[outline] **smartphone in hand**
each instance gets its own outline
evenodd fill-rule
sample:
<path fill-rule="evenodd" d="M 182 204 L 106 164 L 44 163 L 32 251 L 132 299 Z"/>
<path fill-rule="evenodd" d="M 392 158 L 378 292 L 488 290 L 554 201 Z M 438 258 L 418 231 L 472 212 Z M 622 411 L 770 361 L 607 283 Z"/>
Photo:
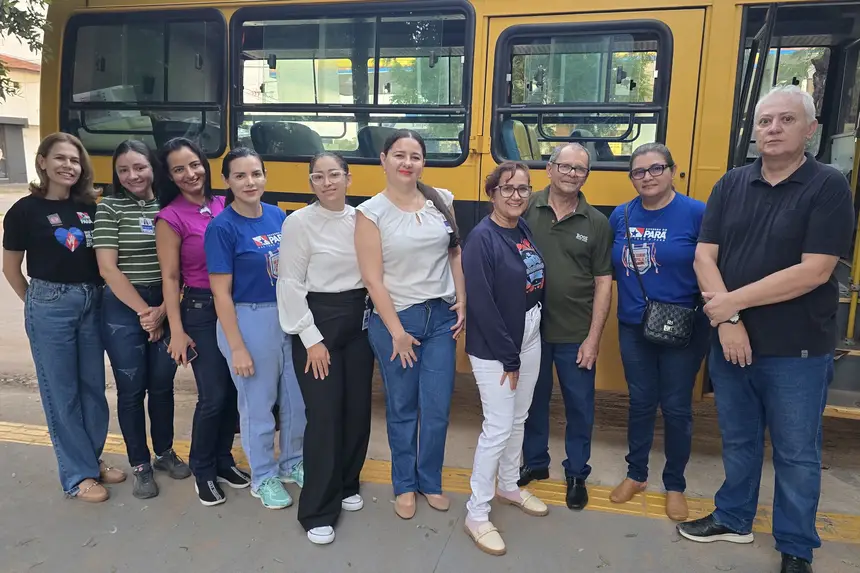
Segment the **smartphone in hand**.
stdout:
<path fill-rule="evenodd" d="M 195 348 L 189 345 L 186 349 L 186 355 L 188 363 L 190 363 L 198 357 L 198 354 Z M 164 350 L 169 353 L 169 348 L 171 338 L 169 334 L 163 338 L 161 342 L 164 346 Z"/>

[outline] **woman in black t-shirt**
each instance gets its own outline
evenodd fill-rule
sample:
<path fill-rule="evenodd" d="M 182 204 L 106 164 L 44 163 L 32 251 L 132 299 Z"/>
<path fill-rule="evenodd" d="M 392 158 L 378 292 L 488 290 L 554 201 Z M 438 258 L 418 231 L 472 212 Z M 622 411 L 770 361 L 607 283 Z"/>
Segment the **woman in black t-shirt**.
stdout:
<path fill-rule="evenodd" d="M 102 483 L 116 483 L 126 480 L 125 472 L 104 465 L 100 458 L 108 431 L 109 411 L 105 395 L 104 348 L 98 331 L 102 283 L 92 243 L 96 208 L 92 169 L 88 155 L 78 138 L 64 133 L 55 133 L 42 140 L 35 160 L 40 182 L 31 184 L 30 195 L 15 202 L 3 219 L 3 275 L 25 304 L 25 326 L 30 343 L 49 431 L 58 463 L 61 484 L 67 496 L 90 502 L 104 502 L 110 495 Z M 26 255 L 28 282 L 20 269 Z"/>

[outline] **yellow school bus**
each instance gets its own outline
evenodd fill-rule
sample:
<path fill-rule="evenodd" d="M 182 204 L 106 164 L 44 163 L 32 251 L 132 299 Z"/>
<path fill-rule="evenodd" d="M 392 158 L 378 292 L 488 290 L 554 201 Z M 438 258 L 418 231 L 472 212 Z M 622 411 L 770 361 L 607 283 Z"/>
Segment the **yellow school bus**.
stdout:
<path fill-rule="evenodd" d="M 589 202 L 608 215 L 614 207 L 635 195 L 625 173 L 631 152 L 638 145 L 659 140 L 671 148 L 678 166 L 677 191 L 705 201 L 715 181 L 728 169 L 754 159 L 750 112 L 759 94 L 779 83 L 794 83 L 813 94 L 821 126 L 809 149 L 821 160 L 839 166 L 856 188 L 860 2 L 725 0 L 545 0 L 533 3 L 517 0 L 280 0 L 66 0 L 51 4 L 42 71 L 41 129 L 45 133 L 63 129 L 80 137 L 93 157 L 99 184 L 111 182 L 110 155 L 118 142 L 132 136 L 157 147 L 175 135 L 197 139 L 211 159 L 213 175 L 220 172 L 220 159 L 231 146 L 254 147 L 266 160 L 269 177 L 265 199 L 291 211 L 311 201 L 306 162 L 316 151 L 337 150 L 349 160 L 354 177 L 349 199 L 354 205 L 381 190 L 385 182 L 378 158 L 383 140 L 395 128 L 412 128 L 424 134 L 428 147 L 425 181 L 454 192 L 456 217 L 466 233 L 487 212 L 481 190 L 484 177 L 504 158 L 527 161 L 536 188 L 546 185 L 545 164 L 554 146 L 576 140 L 591 151 L 593 168 L 584 190 Z M 838 358 L 828 414 L 851 416 L 860 411 L 860 360 L 853 346 L 859 266 L 846 260 L 838 269 L 844 288 Z M 613 310 L 601 343 L 597 382 L 599 390 L 625 390 Z M 702 376 L 696 396 L 709 395 L 707 376 Z M 461 349 L 458 368 L 469 370 Z"/>

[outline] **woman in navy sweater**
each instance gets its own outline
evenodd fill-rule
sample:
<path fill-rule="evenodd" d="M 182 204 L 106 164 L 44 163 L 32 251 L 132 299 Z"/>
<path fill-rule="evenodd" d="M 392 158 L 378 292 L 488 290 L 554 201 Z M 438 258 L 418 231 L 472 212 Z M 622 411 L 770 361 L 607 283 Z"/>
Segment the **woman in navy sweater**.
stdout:
<path fill-rule="evenodd" d="M 485 189 L 492 205 L 492 212 L 479 223 L 470 234 L 463 251 L 463 266 L 466 284 L 467 314 L 466 348 L 482 399 L 484 422 L 476 450 L 471 479 L 472 495 L 467 504 L 466 531 L 481 550 L 493 555 L 503 555 L 506 550 L 501 536 L 489 520 L 490 502 L 495 497 L 499 502 L 517 506 L 529 515 L 542 516 L 548 513 L 547 506 L 531 493 L 517 485 L 524 424 L 531 402 L 539 371 L 541 352 L 540 322 L 544 285 L 544 262 L 533 242 L 531 232 L 521 216 L 526 209 L 531 191 L 528 167 L 520 162 L 504 162 L 487 177 Z M 498 489 L 494 491 L 494 481 L 498 474 Z"/>

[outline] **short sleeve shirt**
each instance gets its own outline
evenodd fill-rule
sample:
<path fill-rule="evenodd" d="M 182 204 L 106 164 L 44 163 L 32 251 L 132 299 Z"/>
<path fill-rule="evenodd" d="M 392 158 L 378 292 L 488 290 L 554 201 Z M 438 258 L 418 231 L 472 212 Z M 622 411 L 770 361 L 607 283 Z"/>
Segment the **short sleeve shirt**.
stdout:
<path fill-rule="evenodd" d="M 155 241 L 154 220 L 159 211 L 159 202 L 155 199 L 144 201 L 122 191 L 121 195 L 105 198 L 99 203 L 95 218 L 94 247 L 98 249 L 109 249 L 116 250 L 118 254 L 118 267 L 131 283 L 143 285 L 160 283 L 162 279 L 157 254 Z"/>
<path fill-rule="evenodd" d="M 443 214 L 428 199 L 420 210 L 415 212 L 403 211 L 393 204 L 382 192 L 360 204 L 356 209 L 378 227 L 381 239 L 383 263 L 383 281 L 398 312 L 416 304 L 439 298 L 451 303 L 455 301 L 455 289 L 449 261 L 449 245 L 451 229 Z M 447 207 L 453 210 L 453 194 L 444 189 L 437 189 Z"/>
<path fill-rule="evenodd" d="M 854 224 L 853 202 L 847 178 L 835 169 L 820 163 L 807 153 L 805 162 L 788 178 L 773 186 L 761 176 L 761 158 L 749 165 L 731 170 L 717 182 L 708 200 L 699 237 L 699 242 L 719 245 L 718 266 L 727 289 L 733 291 L 772 274 L 800 263 L 803 254 L 820 254 L 847 257 L 851 247 Z M 836 341 L 836 317 L 839 296 L 838 283 L 834 273 L 828 281 L 805 295 L 780 303 L 746 309 L 741 314 L 754 354 L 762 356 L 806 357 L 833 353 Z"/>
<path fill-rule="evenodd" d="M 155 221 L 164 220 L 181 239 L 180 256 L 180 271 L 184 286 L 207 289 L 210 287 L 204 248 L 204 234 L 207 227 L 215 217 L 224 210 L 225 198 L 221 196 L 215 196 L 203 206 L 194 204 L 186 200 L 183 196 L 179 195 L 168 205 L 160 210 Z"/>
<path fill-rule="evenodd" d="M 56 201 L 30 194 L 18 200 L 3 217 L 3 249 L 10 251 L 24 252 L 28 276 L 35 279 L 67 284 L 91 283 L 102 284 L 93 246 L 93 235 L 96 204 L 82 203 L 72 198 Z"/>
<path fill-rule="evenodd" d="M 542 311 L 542 328 L 544 340 L 550 343 L 582 343 L 589 334 L 594 298 L 594 277 L 612 275 L 611 249 L 612 245 L 612 233 L 606 216 L 586 202 L 585 194 L 580 193 L 576 211 L 557 222 L 554 210 L 548 205 L 549 188 L 532 194 L 524 217 L 532 232 L 536 245 L 543 256 L 546 267 L 546 288 L 545 305 Z"/>
<path fill-rule="evenodd" d="M 261 216 L 253 218 L 243 216 L 228 206 L 207 228 L 205 236 L 205 246 L 207 266 L 209 274 L 232 274 L 233 301 L 237 303 L 273 303 L 277 301 L 277 283 L 279 267 L 279 253 L 283 224 L 287 214 L 276 206 L 263 203 Z"/>

